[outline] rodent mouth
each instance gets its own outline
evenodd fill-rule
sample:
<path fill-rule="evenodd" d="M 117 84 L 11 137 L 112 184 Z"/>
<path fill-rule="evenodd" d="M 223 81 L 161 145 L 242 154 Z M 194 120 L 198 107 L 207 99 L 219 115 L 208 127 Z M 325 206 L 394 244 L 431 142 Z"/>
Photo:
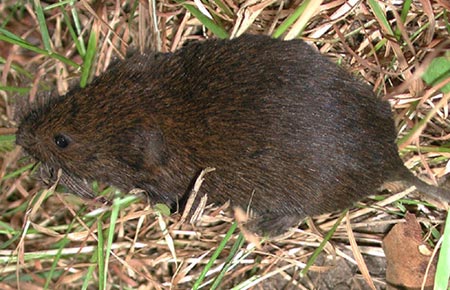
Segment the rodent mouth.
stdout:
<path fill-rule="evenodd" d="M 34 157 L 38 160 L 40 159 L 35 157 L 39 156 L 38 155 L 33 153 L 38 153 L 36 149 L 38 144 L 37 140 L 32 136 L 30 136 L 26 133 L 23 133 L 27 130 L 22 130 L 20 126 L 16 131 L 15 134 L 15 144 L 19 146 L 26 152 L 30 155 Z"/>
<path fill-rule="evenodd" d="M 65 187 L 74 194 L 81 197 L 85 199 L 95 199 L 96 196 L 92 190 L 90 185 L 87 181 L 76 176 L 68 173 L 64 170 L 62 168 L 56 169 L 44 163 L 41 163 L 39 170 L 40 177 L 44 184 L 48 186 L 55 184 L 59 179 L 59 184 Z"/>
<path fill-rule="evenodd" d="M 48 186 L 53 185 L 58 179 L 58 175 L 57 170 L 56 170 L 52 167 L 48 166 L 48 165 L 41 162 L 40 164 L 39 162 L 39 176 L 43 183 Z"/>

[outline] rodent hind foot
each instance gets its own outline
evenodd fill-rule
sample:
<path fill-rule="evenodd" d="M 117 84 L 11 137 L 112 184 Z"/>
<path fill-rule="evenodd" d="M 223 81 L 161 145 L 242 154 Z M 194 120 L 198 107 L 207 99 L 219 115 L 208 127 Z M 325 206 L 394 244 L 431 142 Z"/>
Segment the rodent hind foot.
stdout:
<path fill-rule="evenodd" d="M 266 212 L 266 213 L 255 216 L 249 219 L 249 221 L 244 224 L 244 228 L 251 232 L 252 232 L 264 237 L 276 237 L 286 233 L 290 228 L 294 227 L 300 223 L 301 219 L 298 215 L 293 214 L 291 215 L 287 215 L 282 213 L 270 212 Z"/>

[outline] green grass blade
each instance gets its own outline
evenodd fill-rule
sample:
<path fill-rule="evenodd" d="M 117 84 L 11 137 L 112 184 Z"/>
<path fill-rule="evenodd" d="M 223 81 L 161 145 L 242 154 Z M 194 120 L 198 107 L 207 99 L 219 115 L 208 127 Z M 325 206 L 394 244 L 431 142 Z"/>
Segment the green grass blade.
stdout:
<path fill-rule="evenodd" d="M 418 122 L 417 123 L 407 134 L 398 140 L 397 139 L 397 143 L 400 149 L 403 149 L 405 143 L 410 142 L 413 138 L 417 137 L 419 131 L 422 130 L 431 119 L 434 115 L 437 110 L 443 107 L 450 98 L 450 93 L 446 93 L 443 97 L 435 107 L 425 115 L 425 117 Z"/>
<path fill-rule="evenodd" d="M 235 222 L 234 222 L 219 245 L 215 252 L 213 254 L 208 262 L 197 279 L 192 289 L 195 290 L 199 289 L 199 288 L 205 277 L 207 273 L 211 268 L 214 263 L 217 259 L 225 247 L 227 243 L 230 239 L 237 227 L 237 223 Z"/>
<path fill-rule="evenodd" d="M 23 167 L 19 168 L 13 172 L 10 173 L 5 175 L 2 179 L 2 181 L 10 178 L 14 178 L 19 176 L 20 175 L 24 172 L 30 170 L 34 165 L 34 163 L 27 165 Z"/>
<path fill-rule="evenodd" d="M 7 211 L 2 213 L 2 218 L 10 217 L 15 215 L 19 213 L 23 213 L 27 208 L 27 203 L 25 202 L 23 203 L 17 207 L 16 208 L 12 208 L 8 210 Z M 11 238 L 13 239 L 8 240 L 7 244 L 8 243 L 15 238 Z M 0 248 L 1 250 L 1 245 Z"/>
<path fill-rule="evenodd" d="M 226 4 L 221 0 L 214 0 L 214 1 L 221 10 L 228 16 L 233 18 L 234 16 L 234 14 L 227 4 Z"/>
<path fill-rule="evenodd" d="M 1 232 L 0 233 L 1 234 L 5 236 L 11 236 L 11 238 L 7 239 L 4 243 L 0 244 L 0 250 L 2 250 L 6 249 L 11 245 L 15 243 L 21 238 L 21 233 L 20 231 L 16 231 L 4 223 L 2 221 L 0 224 L 0 228 L 2 228 Z M 26 208 L 26 203 L 24 203 L 25 207 L 23 208 Z"/>
<path fill-rule="evenodd" d="M 16 71 L 22 74 L 28 78 L 29 79 L 33 79 L 34 76 L 29 72 L 20 66 L 15 64 L 12 64 L 11 67 Z M 7 60 L 2 57 L 0 57 L 0 63 L 5 64 Z"/>
<path fill-rule="evenodd" d="M 418 28 L 414 33 L 412 33 L 410 37 L 411 41 L 415 41 L 416 39 L 420 37 L 424 30 L 428 29 L 430 25 L 430 22 L 426 22 Z M 438 20 L 444 15 L 445 15 L 444 12 L 439 12 L 435 17 L 436 22 Z M 444 17 L 444 21 L 446 21 L 447 17 Z M 450 31 L 449 32 L 450 34 Z"/>
<path fill-rule="evenodd" d="M 409 12 L 410 12 L 410 8 L 411 6 L 412 0 L 404 0 L 403 6 L 402 8 L 401 15 L 400 17 L 403 23 L 405 23 L 407 17 Z"/>
<path fill-rule="evenodd" d="M 71 9 L 72 19 L 74 23 L 76 31 L 76 34 L 81 36 L 82 34 L 83 29 L 82 26 L 78 13 L 77 9 L 73 6 L 77 3 L 75 2 L 77 1 L 73 0 L 71 4 L 73 8 Z M 82 51 L 84 52 L 80 55 L 85 55 L 86 51 L 86 47 L 82 37 L 80 37 L 81 52 Z"/>
<path fill-rule="evenodd" d="M 210 30 L 218 37 L 222 39 L 230 38 L 229 37 L 229 35 L 227 31 L 222 27 L 206 16 L 201 12 L 194 6 L 189 4 L 187 4 L 183 1 L 177 1 L 178 3 L 182 3 L 185 8 L 192 14 L 206 27 Z"/>
<path fill-rule="evenodd" d="M 105 252 L 104 259 L 99 259 L 99 275 L 101 275 L 99 278 L 100 283 L 99 288 L 101 290 L 105 289 L 107 283 L 107 279 L 109 259 L 111 255 L 111 251 L 114 238 L 115 234 L 115 228 L 118 218 L 120 209 L 122 204 L 126 204 L 130 199 L 126 197 L 124 198 L 118 198 L 114 200 L 111 210 L 111 214 L 109 224 L 108 234 L 105 248 L 103 244 L 100 248 L 100 238 L 99 241 L 99 253 L 101 249 L 106 249 Z M 101 228 L 101 225 L 99 225 L 99 233 Z"/>
<path fill-rule="evenodd" d="M 300 5 L 299 5 L 295 11 L 276 29 L 272 35 L 274 38 L 278 38 L 287 31 L 290 26 L 297 21 L 298 18 L 304 13 L 305 9 L 308 5 L 309 1 L 305 1 Z"/>
<path fill-rule="evenodd" d="M 40 54 L 51 57 L 60 61 L 68 65 L 76 68 L 80 68 L 80 66 L 76 63 L 69 59 L 63 56 L 56 53 L 45 50 L 35 46 L 7 31 L 7 30 L 0 28 L 0 41 L 4 41 L 9 43 L 18 45 L 23 48 L 34 52 L 38 54 Z"/>
<path fill-rule="evenodd" d="M 0 135 L 0 152 L 6 152 L 10 151 L 14 148 L 15 144 L 15 135 Z M 1 86 L 0 89 L 1 91 Z"/>
<path fill-rule="evenodd" d="M 73 26 L 72 27 L 72 22 L 69 16 L 64 8 L 62 6 L 61 11 L 63 17 L 72 39 L 74 42 L 76 47 L 79 54 L 84 58 L 86 53 L 86 49 L 84 43 L 81 38 L 79 38 Z"/>
<path fill-rule="evenodd" d="M 447 31 L 448 34 L 450 34 L 450 23 L 449 19 L 450 19 L 448 14 L 448 10 L 445 10 L 441 13 L 443 13 L 444 17 L 443 17 L 445 25 L 445 27 Z"/>
<path fill-rule="evenodd" d="M 412 0 L 405 0 L 403 4 L 403 5 L 400 17 L 402 23 L 405 23 L 407 15 L 408 15 L 411 5 Z M 399 25 L 397 26 L 395 30 L 395 35 L 396 39 L 400 40 L 402 36 Z"/>
<path fill-rule="evenodd" d="M 25 94 L 29 92 L 30 88 L 13 87 L 11 86 L 0 86 L 0 91 L 4 91 L 14 93 Z"/>
<path fill-rule="evenodd" d="M 52 52 L 52 47 L 50 37 L 47 26 L 46 20 L 43 9 L 41 5 L 39 0 L 33 0 L 35 11 L 39 25 L 40 30 L 43 43 L 44 47 L 48 52 Z"/>
<path fill-rule="evenodd" d="M 85 290 L 87 290 L 91 284 L 93 280 L 93 274 L 97 266 L 99 252 L 103 250 L 97 246 L 90 260 L 91 265 L 89 266 L 83 282 L 82 288 L 80 289 Z"/>
<path fill-rule="evenodd" d="M 6 37 L 11 39 L 11 41 L 18 41 L 16 42 L 12 42 L 10 43 L 17 44 L 21 45 L 20 44 L 19 42 L 23 42 L 25 43 L 27 42 L 20 37 L 10 32 L 6 29 L 2 28 L 0 28 L 0 33 L 5 35 Z"/>
<path fill-rule="evenodd" d="M 13 19 L 15 14 L 16 14 L 18 9 L 19 9 L 21 6 L 23 11 L 23 5 L 19 4 L 21 3 L 17 3 L 13 5 L 10 8 L 11 11 L 10 12 L 5 19 L 3 19 L 1 24 L 0 26 L 1 28 L 5 28 L 11 19 Z"/>
<path fill-rule="evenodd" d="M 231 265 L 231 263 L 233 259 L 239 250 L 243 245 L 245 241 L 244 236 L 240 233 L 236 241 L 231 250 L 229 255 L 226 260 L 224 264 L 224 266 L 219 274 L 214 280 L 212 285 L 210 289 L 213 290 L 217 289 L 222 281 L 224 277 Z"/>
<path fill-rule="evenodd" d="M 97 236 L 98 240 L 97 247 L 97 254 L 98 276 L 99 274 L 98 283 L 98 289 L 101 290 L 105 289 L 107 277 L 106 278 L 107 271 L 106 260 L 105 262 L 104 242 L 103 231 L 102 226 L 103 228 L 103 223 L 101 218 L 100 217 L 97 221 L 97 232 L 98 232 Z M 110 252 L 106 251 L 106 256 L 108 256 Z"/>
<path fill-rule="evenodd" d="M 73 3 L 73 0 L 63 0 L 65 1 L 60 1 L 56 3 L 52 4 L 51 4 L 47 6 L 42 10 L 47 11 L 60 7 L 63 8 L 67 5 L 69 5 Z"/>
<path fill-rule="evenodd" d="M 448 212 L 447 215 L 443 237 L 443 239 L 439 255 L 436 272 L 434 290 L 444 290 L 448 289 L 449 282 L 450 276 L 450 212 Z"/>
<path fill-rule="evenodd" d="M 406 152 L 411 152 L 430 153 L 450 153 L 450 147 L 446 147 L 440 146 L 442 147 L 432 146 L 421 146 L 419 147 L 411 145 L 409 145 L 404 148 L 405 153 Z"/>
<path fill-rule="evenodd" d="M 89 79 L 90 74 L 93 63 L 97 50 L 97 31 L 96 29 L 92 29 L 90 35 L 88 43 L 88 46 L 84 60 L 82 68 L 82 73 L 80 79 L 80 85 L 82 88 L 85 87 Z"/>
<path fill-rule="evenodd" d="M 44 287 L 44 289 L 49 289 L 49 286 L 52 281 L 52 279 L 56 272 L 59 265 L 59 262 L 62 256 L 63 250 L 64 250 L 66 245 L 70 244 L 70 239 L 67 238 L 67 236 L 72 230 L 74 224 L 75 218 L 72 223 L 69 224 L 69 226 L 66 231 L 66 234 L 62 241 L 59 242 L 59 248 L 57 253 L 55 256 L 47 278 Z M 61 275 L 56 275 L 59 276 Z"/>
<path fill-rule="evenodd" d="M 385 31 L 387 31 L 390 35 L 394 36 L 394 33 L 392 29 L 388 20 L 387 19 L 385 14 L 383 10 L 380 6 L 378 2 L 375 0 L 369 0 L 368 3 L 374 13 L 375 16 L 382 27 L 384 27 Z"/>
<path fill-rule="evenodd" d="M 331 238 L 337 229 L 340 224 L 342 220 L 345 216 L 348 210 L 348 209 L 343 212 L 339 218 L 330 230 L 325 236 L 323 240 L 320 244 L 318 248 L 314 251 L 307 263 L 305 267 L 299 274 L 303 277 L 307 273 L 309 269 L 314 263 L 319 255 L 323 250 L 326 244 Z"/>

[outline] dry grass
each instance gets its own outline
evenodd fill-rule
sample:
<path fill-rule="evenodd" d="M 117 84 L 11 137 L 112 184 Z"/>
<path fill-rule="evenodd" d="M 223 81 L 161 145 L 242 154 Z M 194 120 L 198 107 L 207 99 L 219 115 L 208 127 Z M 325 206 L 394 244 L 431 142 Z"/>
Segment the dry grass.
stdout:
<path fill-rule="evenodd" d="M 444 175 L 450 154 L 449 142 L 450 132 L 448 96 L 422 82 L 421 74 L 434 57 L 442 55 L 449 47 L 448 3 L 444 1 L 414 1 L 409 8 L 386 1 L 304 1 L 303 13 L 297 14 L 300 1 L 248 1 L 239 3 L 228 0 L 205 3 L 214 21 L 202 18 L 188 5 L 189 11 L 179 2 L 159 1 L 153 6 L 151 1 L 79 1 L 73 6 L 63 3 L 60 8 L 41 2 L 45 17 L 39 21 L 39 6 L 7 0 L 0 3 L 0 50 L 2 110 L 0 144 L 1 152 L 0 289 L 100 289 L 191 289 L 209 261 L 214 262 L 202 283 L 213 283 L 225 263 L 229 267 L 221 279 L 221 289 L 266 289 L 276 285 L 290 289 L 311 289 L 313 285 L 325 287 L 311 273 L 321 273 L 331 268 L 339 258 L 359 267 L 363 275 L 348 277 L 360 282 L 365 279 L 380 289 L 385 286 L 384 275 L 365 271 L 364 259 L 383 255 L 381 240 L 388 227 L 401 221 L 406 210 L 412 211 L 418 216 L 430 244 L 436 243 L 445 213 L 434 206 L 405 198 L 400 194 L 378 200 L 372 199 L 351 210 L 342 223 L 337 224 L 333 237 L 328 241 L 323 239 L 339 218 L 340 213 L 315 217 L 282 239 L 264 242 L 260 247 L 246 242 L 236 233 L 224 238 L 233 221 L 227 206 L 206 208 L 201 221 L 194 227 L 188 223 L 179 224 L 179 214 L 168 217 L 149 208 L 146 202 L 131 196 L 117 197 L 112 208 L 100 208 L 95 204 L 86 205 L 69 196 L 55 193 L 49 196 L 30 177 L 28 163 L 13 146 L 15 93 L 27 93 L 31 101 L 38 91 L 54 88 L 62 94 L 78 76 L 86 81 L 106 69 L 112 58 L 125 55 L 130 46 L 142 50 L 148 47 L 166 52 L 174 51 L 186 42 L 215 36 L 238 35 L 244 32 L 274 34 L 293 39 L 299 33 L 322 52 L 374 85 L 374 90 L 391 101 L 399 134 L 401 152 L 407 166 L 432 182 Z M 313 253 L 323 241 L 324 256 L 333 258 L 320 265 L 310 266 L 307 277 L 301 278 L 300 273 Z M 71 34 L 64 17 L 70 18 L 75 33 L 83 35 L 78 43 Z M 13 44 L 6 31 L 22 38 Z M 219 246 L 218 257 L 212 261 L 212 254 Z M 107 194 L 116 196 L 110 189 Z"/>

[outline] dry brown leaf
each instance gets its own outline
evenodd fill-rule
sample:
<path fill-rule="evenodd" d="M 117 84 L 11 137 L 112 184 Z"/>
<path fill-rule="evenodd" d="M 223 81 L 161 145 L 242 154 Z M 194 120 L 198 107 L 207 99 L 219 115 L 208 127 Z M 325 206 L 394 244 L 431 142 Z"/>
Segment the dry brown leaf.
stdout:
<path fill-rule="evenodd" d="M 422 240 L 422 231 L 420 225 L 413 214 L 406 214 L 406 223 L 400 223 L 393 227 L 393 228 L 383 240 L 383 247 L 386 257 L 387 263 L 386 278 L 388 285 L 388 289 L 398 289 L 395 287 L 406 287 L 406 289 L 420 289 L 425 276 L 425 272 L 429 263 L 430 256 L 422 254 L 423 250 L 420 252 L 420 247 L 426 247 Z M 435 265 L 432 265 L 426 278 L 425 287 L 432 287 L 435 270 Z"/>

